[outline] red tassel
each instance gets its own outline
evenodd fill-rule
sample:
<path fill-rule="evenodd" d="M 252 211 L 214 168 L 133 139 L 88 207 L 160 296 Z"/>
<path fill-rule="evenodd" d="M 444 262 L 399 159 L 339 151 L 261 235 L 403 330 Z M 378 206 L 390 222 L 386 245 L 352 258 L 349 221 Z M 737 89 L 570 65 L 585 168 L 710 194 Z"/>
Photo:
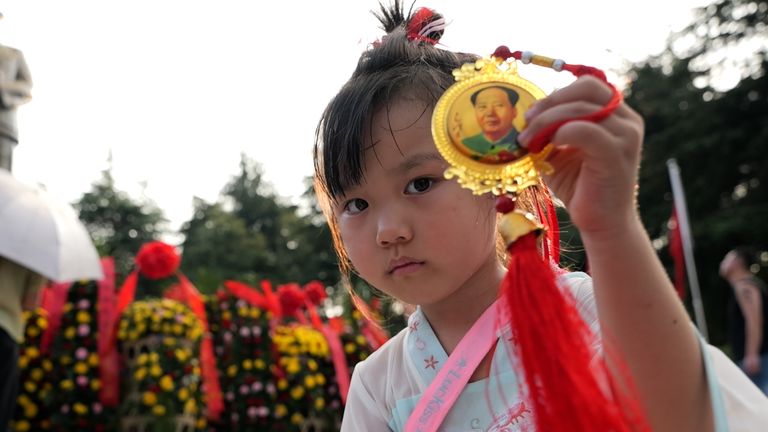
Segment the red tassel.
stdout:
<path fill-rule="evenodd" d="M 602 361 L 596 371 L 590 348 L 591 332 L 574 305 L 573 298 L 558 287 L 551 267 L 538 255 L 536 231 L 519 238 L 509 246 L 510 258 L 507 274 L 502 283 L 502 291 L 509 309 L 515 344 L 527 385 L 528 398 L 533 408 L 537 431 L 609 431 L 651 430 L 643 426 L 638 401 L 621 399 L 622 409 L 608 395 L 609 389 L 601 385 L 601 380 L 610 378 Z"/>

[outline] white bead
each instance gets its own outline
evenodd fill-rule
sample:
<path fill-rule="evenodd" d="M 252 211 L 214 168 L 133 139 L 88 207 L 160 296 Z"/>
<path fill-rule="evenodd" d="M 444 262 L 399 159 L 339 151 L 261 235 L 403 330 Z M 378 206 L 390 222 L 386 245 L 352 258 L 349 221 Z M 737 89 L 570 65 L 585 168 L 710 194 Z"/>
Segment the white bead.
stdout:
<path fill-rule="evenodd" d="M 559 72 L 562 71 L 564 64 L 565 66 L 565 61 L 561 59 L 555 59 L 553 62 L 552 67 L 554 70 Z"/>
<path fill-rule="evenodd" d="M 530 51 L 524 51 L 521 56 L 521 60 L 524 64 L 528 64 L 530 63 L 532 58 L 535 55 Z"/>

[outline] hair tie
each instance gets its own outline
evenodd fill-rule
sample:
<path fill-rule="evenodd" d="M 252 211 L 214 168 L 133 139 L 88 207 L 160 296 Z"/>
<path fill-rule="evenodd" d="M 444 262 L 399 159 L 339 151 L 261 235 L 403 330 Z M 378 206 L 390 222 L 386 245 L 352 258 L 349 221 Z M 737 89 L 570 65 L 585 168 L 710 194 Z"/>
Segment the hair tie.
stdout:
<path fill-rule="evenodd" d="M 408 22 L 406 29 L 407 38 L 413 42 L 425 42 L 436 45 L 442 36 L 446 26 L 446 22 L 443 16 L 431 9 L 422 7 L 416 10 Z"/>

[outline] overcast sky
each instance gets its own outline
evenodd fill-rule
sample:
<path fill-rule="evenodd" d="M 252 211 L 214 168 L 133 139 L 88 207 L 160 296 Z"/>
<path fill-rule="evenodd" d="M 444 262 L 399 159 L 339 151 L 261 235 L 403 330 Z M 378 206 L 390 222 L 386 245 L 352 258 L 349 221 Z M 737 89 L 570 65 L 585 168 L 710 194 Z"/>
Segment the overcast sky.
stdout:
<path fill-rule="evenodd" d="M 378 5 L 372 0 L 293 1 L 289 2 L 162 0 L 108 1 L 104 0 L 58 1 L 4 0 L 0 9 L 5 17 L 0 23 L 0 43 L 23 50 L 34 80 L 33 100 L 19 109 L 20 144 L 14 154 L 14 174 L 25 182 L 42 184 L 67 201 L 76 201 L 101 176 L 111 151 L 117 187 L 137 198 L 143 193 L 164 211 L 175 231 L 190 215 L 194 195 L 213 202 L 229 178 L 237 172 L 241 152 L 262 163 L 266 176 L 280 195 L 294 200 L 304 190 L 303 179 L 312 173 L 311 151 L 317 119 L 326 104 L 351 73 L 358 56 L 367 45 L 382 35 L 369 11 Z M 691 8 L 709 3 L 705 0 L 525 1 L 474 0 L 469 2 L 438 0 L 416 3 L 442 12 L 450 23 L 442 40 L 444 48 L 487 55 L 500 45 L 603 68 L 619 86 L 623 79 L 613 71 L 622 71 L 628 62 L 639 61 L 663 50 L 668 35 L 691 21 Z M 520 71 L 547 91 L 566 85 L 573 77 L 528 65 Z"/>

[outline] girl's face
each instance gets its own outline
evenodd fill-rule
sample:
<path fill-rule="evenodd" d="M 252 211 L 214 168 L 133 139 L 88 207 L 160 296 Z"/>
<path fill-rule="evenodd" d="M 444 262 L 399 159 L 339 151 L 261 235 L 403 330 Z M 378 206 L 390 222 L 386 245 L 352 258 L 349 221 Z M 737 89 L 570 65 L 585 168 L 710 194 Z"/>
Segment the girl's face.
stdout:
<path fill-rule="evenodd" d="M 374 114 L 366 144 L 364 179 L 360 185 L 348 187 L 344 196 L 339 197 L 334 209 L 344 247 L 356 271 L 367 281 L 380 290 L 404 302 L 423 306 L 436 305 L 449 299 L 459 290 L 469 293 L 478 288 L 496 287 L 499 266 L 495 250 L 495 213 L 493 199 L 487 196 L 476 196 L 453 181 L 446 180 L 443 174 L 448 165 L 437 151 L 431 136 L 431 108 L 412 100 L 401 100 Z"/>

